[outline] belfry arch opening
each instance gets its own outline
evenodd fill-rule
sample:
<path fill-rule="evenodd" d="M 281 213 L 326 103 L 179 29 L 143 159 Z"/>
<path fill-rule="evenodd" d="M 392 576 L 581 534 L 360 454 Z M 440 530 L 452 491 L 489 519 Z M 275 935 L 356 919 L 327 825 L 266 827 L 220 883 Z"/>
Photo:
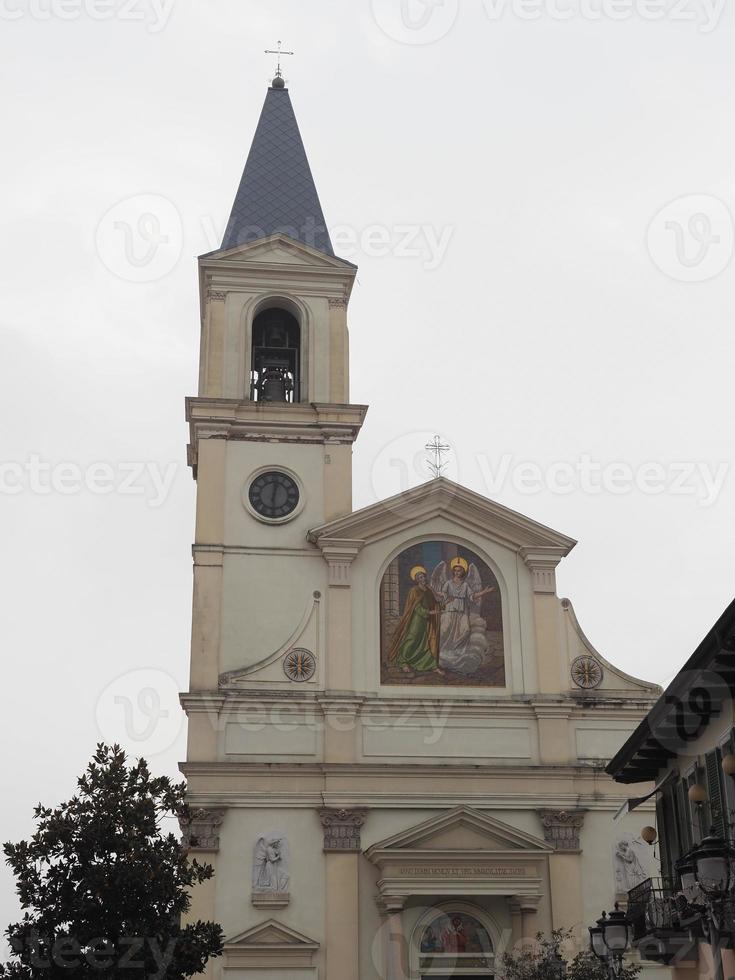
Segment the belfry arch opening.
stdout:
<path fill-rule="evenodd" d="M 250 397 L 253 401 L 291 403 L 301 401 L 300 361 L 301 357 L 301 330 L 299 322 L 293 314 L 278 305 L 260 311 L 253 320 L 251 357 Z"/>

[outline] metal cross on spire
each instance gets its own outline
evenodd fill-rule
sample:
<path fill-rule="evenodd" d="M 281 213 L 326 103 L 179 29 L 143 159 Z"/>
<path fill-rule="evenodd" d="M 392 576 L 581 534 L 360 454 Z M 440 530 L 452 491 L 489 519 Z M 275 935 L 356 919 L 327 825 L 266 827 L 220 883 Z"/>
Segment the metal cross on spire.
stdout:
<path fill-rule="evenodd" d="M 266 54 L 273 54 L 278 56 L 277 65 L 275 77 L 279 78 L 283 78 L 281 67 L 281 56 L 289 56 L 294 55 L 294 51 L 282 51 L 282 41 L 278 40 L 277 44 L 278 46 L 276 50 L 268 49 L 264 50 Z"/>
<path fill-rule="evenodd" d="M 432 441 L 426 444 L 424 448 L 434 457 L 427 459 L 428 465 L 436 480 L 442 476 L 443 469 L 448 465 L 448 461 L 443 459 L 444 455 L 449 453 L 451 449 L 450 445 L 442 442 L 440 436 L 436 435 Z"/>

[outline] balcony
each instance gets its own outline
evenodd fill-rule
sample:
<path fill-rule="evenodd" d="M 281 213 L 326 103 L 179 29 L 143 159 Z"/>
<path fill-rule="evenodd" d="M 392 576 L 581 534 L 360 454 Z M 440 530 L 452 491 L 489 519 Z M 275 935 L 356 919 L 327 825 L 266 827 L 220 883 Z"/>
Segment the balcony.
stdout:
<path fill-rule="evenodd" d="M 700 918 L 697 910 L 688 904 L 676 879 L 668 878 L 649 878 L 628 893 L 628 904 L 627 913 L 633 924 L 634 942 L 642 959 L 669 964 L 697 960 L 697 944 L 701 937 Z"/>

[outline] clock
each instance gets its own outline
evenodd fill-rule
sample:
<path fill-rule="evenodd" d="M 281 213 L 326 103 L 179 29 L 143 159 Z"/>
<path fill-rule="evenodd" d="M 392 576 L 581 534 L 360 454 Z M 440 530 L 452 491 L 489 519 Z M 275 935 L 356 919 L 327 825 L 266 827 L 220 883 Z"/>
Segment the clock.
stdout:
<path fill-rule="evenodd" d="M 308 650 L 301 648 L 294 648 L 286 656 L 283 662 L 284 672 L 289 679 L 296 682 L 304 682 L 309 680 L 314 676 L 316 668 L 316 661 L 314 655 Z"/>
<path fill-rule="evenodd" d="M 603 678 L 603 671 L 599 662 L 593 657 L 589 655 L 583 655 L 576 658 L 571 665 L 571 674 L 573 682 L 579 687 L 585 689 L 592 689 L 598 687 Z"/>
<path fill-rule="evenodd" d="M 248 499 L 251 507 L 259 516 L 269 520 L 277 521 L 285 519 L 293 513 L 299 504 L 300 494 L 296 481 L 289 475 L 280 471 L 273 470 L 260 473 L 251 483 L 248 492 Z"/>

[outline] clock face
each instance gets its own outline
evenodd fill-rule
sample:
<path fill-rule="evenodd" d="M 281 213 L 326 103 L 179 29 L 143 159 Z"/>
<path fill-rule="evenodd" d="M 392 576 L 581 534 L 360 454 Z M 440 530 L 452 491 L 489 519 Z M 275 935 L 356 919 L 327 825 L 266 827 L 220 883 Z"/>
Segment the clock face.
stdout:
<path fill-rule="evenodd" d="M 250 505 L 261 516 L 270 520 L 277 520 L 285 518 L 295 510 L 299 502 L 299 489 L 294 479 L 286 474 L 278 471 L 268 471 L 261 474 L 254 479 L 250 486 L 248 494 Z"/>
<path fill-rule="evenodd" d="M 577 686 L 584 689 L 589 689 L 596 688 L 601 682 L 603 678 L 603 671 L 601 666 L 597 660 L 593 657 L 588 655 L 583 655 L 575 659 L 572 664 L 571 669 L 572 679 Z"/>

